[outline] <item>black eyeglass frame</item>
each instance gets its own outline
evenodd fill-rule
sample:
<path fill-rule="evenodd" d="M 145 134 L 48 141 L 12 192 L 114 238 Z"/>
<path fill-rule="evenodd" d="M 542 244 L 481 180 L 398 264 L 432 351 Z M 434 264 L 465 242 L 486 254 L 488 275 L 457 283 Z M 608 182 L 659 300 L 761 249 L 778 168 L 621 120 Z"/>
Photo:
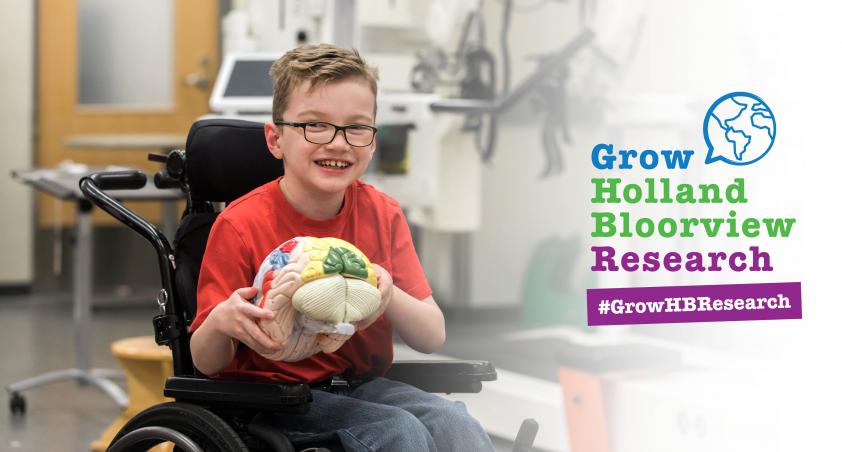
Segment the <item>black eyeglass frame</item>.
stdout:
<path fill-rule="evenodd" d="M 314 144 L 324 144 L 331 143 L 335 138 L 337 133 L 341 131 L 347 144 L 353 147 L 366 147 L 372 144 L 376 136 L 378 130 L 376 127 L 362 124 L 350 124 L 343 126 L 338 125 L 323 121 L 290 122 L 288 121 L 274 121 L 274 124 L 278 126 L 289 126 L 302 128 L 304 133 L 305 140 Z M 323 142 L 316 142 L 307 138 L 307 126 L 317 124 L 331 125 L 334 129 L 334 133 L 330 140 Z M 364 145 L 351 144 L 345 131 L 351 128 L 364 128 L 372 131 L 372 137 L 370 142 Z"/>

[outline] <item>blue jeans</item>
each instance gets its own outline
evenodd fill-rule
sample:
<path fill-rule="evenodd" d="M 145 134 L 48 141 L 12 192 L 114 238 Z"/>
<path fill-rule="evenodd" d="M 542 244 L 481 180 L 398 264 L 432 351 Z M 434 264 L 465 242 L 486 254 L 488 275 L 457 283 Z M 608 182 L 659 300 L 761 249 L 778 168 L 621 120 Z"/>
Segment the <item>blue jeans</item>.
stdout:
<path fill-rule="evenodd" d="M 427 393 L 412 386 L 384 378 L 376 378 L 357 387 L 347 396 L 319 390 L 313 390 L 313 401 L 308 413 L 272 416 L 279 421 L 279 426 L 296 446 L 307 446 L 326 441 L 339 442 L 347 452 L 399 451 L 403 452 L 424 451 L 494 451 L 491 441 L 479 422 L 469 415 L 463 403 L 450 401 L 436 395 Z"/>

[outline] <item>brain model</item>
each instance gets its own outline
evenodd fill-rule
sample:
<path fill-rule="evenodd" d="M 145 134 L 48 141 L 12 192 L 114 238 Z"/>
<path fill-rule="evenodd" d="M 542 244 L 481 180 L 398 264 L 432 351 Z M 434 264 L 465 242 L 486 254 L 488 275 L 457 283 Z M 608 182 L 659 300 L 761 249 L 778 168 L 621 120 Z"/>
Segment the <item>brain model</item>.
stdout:
<path fill-rule="evenodd" d="M 334 352 L 356 332 L 355 323 L 374 314 L 380 306 L 380 294 L 377 288 L 377 278 L 373 267 L 365 255 L 349 242 L 334 238 L 296 237 L 286 242 L 271 252 L 263 262 L 252 284 L 259 289 L 253 303 L 274 313 L 273 320 L 260 320 L 260 325 L 269 336 L 283 346 L 282 352 L 264 355 L 268 359 L 292 362 L 300 360 L 320 352 Z"/>

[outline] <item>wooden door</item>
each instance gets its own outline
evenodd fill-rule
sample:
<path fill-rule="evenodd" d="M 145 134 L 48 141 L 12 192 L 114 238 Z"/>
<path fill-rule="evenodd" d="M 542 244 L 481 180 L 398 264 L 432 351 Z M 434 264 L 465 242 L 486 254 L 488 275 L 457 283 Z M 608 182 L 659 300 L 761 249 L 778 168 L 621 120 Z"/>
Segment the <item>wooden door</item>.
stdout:
<path fill-rule="evenodd" d="M 159 164 L 147 162 L 147 154 L 161 149 L 106 149 L 70 147 L 66 141 L 72 136 L 98 134 L 186 134 L 191 124 L 201 115 L 207 113 L 210 90 L 218 68 L 219 11 L 217 0 L 157 0 L 153 2 L 125 0 L 39 0 L 37 16 L 38 34 L 37 57 L 37 113 L 36 166 L 52 167 L 66 160 L 97 166 L 120 165 L 143 168 L 149 173 L 160 168 Z M 96 79 L 102 74 L 90 69 L 91 52 L 80 47 L 92 42 L 114 55 L 115 50 L 123 61 L 129 61 L 127 71 L 148 71 L 142 73 L 161 80 L 158 86 L 143 87 L 155 97 L 164 92 L 165 96 L 145 105 L 143 100 L 101 102 L 85 90 L 91 86 L 95 88 L 114 82 Z M 39 195 L 38 204 L 39 225 L 72 222 L 74 208 L 67 202 L 59 209 L 54 200 Z M 144 202 L 130 205 L 142 215 L 154 220 L 160 218 L 160 205 Z M 137 18 L 138 7 L 146 8 L 153 4 L 166 14 L 151 13 L 153 17 Z M 133 56 L 145 52 L 162 64 L 144 65 L 142 61 L 133 61 Z M 113 36 L 91 36 L 91 31 L 111 27 Z M 124 42 L 129 33 L 145 33 L 150 38 Z M 111 18 L 101 17 L 91 8 L 110 9 Z M 118 85 L 112 89 L 120 95 L 134 92 Z M 160 50 L 148 48 L 150 42 L 165 46 Z M 105 217 L 100 211 L 93 219 L 100 221 Z M 129 72 L 136 79 L 140 72 Z M 113 63 L 98 61 L 100 65 Z M 140 82 L 147 78 L 141 74 Z"/>

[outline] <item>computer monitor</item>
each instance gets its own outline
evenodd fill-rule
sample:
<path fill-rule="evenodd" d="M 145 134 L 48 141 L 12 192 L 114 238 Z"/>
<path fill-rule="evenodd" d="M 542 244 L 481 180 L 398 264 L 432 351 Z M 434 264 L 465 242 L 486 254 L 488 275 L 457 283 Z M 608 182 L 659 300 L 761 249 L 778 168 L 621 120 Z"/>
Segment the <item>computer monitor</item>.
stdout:
<path fill-rule="evenodd" d="M 212 111 L 228 115 L 233 115 L 245 113 L 260 113 L 267 114 L 271 113 L 273 88 L 269 71 L 273 63 L 280 56 L 276 53 L 232 53 L 225 56 L 212 92 L 210 100 L 210 107 Z"/>

